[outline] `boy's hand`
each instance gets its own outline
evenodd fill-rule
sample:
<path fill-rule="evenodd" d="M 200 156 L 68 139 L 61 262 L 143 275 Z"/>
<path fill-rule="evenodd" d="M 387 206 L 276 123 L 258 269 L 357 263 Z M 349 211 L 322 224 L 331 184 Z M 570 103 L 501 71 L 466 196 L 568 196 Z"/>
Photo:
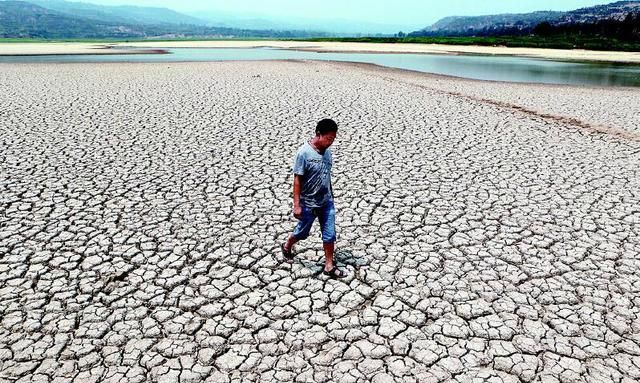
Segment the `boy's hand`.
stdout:
<path fill-rule="evenodd" d="M 302 215 L 302 210 L 301 206 L 294 206 L 293 213 L 294 217 L 297 219 L 301 219 Z"/>

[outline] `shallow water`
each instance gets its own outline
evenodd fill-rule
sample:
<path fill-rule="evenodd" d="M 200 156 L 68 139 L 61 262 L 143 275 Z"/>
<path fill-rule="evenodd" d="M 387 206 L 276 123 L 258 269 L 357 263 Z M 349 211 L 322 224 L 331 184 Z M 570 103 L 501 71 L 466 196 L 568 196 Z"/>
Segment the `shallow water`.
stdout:
<path fill-rule="evenodd" d="M 256 60 L 272 60 L 295 59 L 344 61 L 370 63 L 395 68 L 474 79 L 515 82 L 609 86 L 640 86 L 640 65 L 564 62 L 530 58 L 502 56 L 449 55 L 423 54 L 322 53 L 266 48 L 174 48 L 169 50 L 170 54 L 70 55 L 0 57 L 0 62 L 166 62 L 201 61 Z"/>

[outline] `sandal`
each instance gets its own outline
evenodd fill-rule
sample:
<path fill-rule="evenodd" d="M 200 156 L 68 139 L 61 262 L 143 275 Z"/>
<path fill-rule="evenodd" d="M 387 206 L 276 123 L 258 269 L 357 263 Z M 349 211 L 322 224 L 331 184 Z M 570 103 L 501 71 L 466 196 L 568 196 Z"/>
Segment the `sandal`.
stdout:
<path fill-rule="evenodd" d="M 285 260 L 290 263 L 293 262 L 294 258 L 294 256 L 291 250 L 286 251 L 284 244 L 281 244 L 281 248 L 282 254 Z"/>
<path fill-rule="evenodd" d="M 323 274 L 328 276 L 331 278 L 335 279 L 339 279 L 344 278 L 348 276 L 348 273 L 344 271 L 339 269 L 337 265 L 334 265 L 332 269 L 329 271 L 327 271 L 323 269 Z"/>

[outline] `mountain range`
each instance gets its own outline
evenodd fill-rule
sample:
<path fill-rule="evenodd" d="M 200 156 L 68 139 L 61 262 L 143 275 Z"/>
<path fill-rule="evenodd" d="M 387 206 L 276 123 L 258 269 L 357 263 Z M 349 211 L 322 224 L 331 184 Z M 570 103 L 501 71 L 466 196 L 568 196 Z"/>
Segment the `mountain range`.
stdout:
<path fill-rule="evenodd" d="M 238 15 L 211 11 L 188 15 L 165 8 L 126 6 L 106 6 L 62 0 L 30 0 L 26 1 L 0 0 L 0 37 L 19 38 L 220 38 L 247 37 L 335 37 L 360 35 L 359 31 L 389 29 L 389 25 L 369 23 L 351 23 L 346 20 L 331 20 L 268 18 L 248 14 Z M 543 11 L 521 14 L 506 14 L 465 17 L 455 16 L 443 18 L 432 25 L 409 34 L 409 36 L 467 36 L 522 35 L 531 33 L 539 24 L 548 23 L 552 27 L 600 22 L 604 20 L 623 20 L 629 13 L 640 13 L 640 1 L 627 0 L 565 12 Z M 351 25 L 347 29 L 340 30 L 340 25 Z M 382 35 L 368 33 L 369 36 Z"/>
<path fill-rule="evenodd" d="M 640 1 L 619 1 L 613 3 L 583 8 L 566 12 L 543 11 L 520 14 L 507 14 L 476 16 L 455 16 L 443 18 L 432 25 L 421 30 L 410 33 L 409 36 L 481 36 L 505 34 L 506 35 L 530 33 L 537 25 L 543 22 L 548 22 L 553 25 L 592 23 L 604 20 L 622 20 L 630 13 L 640 12 Z"/>
<path fill-rule="evenodd" d="M 248 13 L 240 14 L 226 11 L 214 10 L 204 10 L 196 13 L 192 12 L 188 15 L 196 16 L 207 21 L 208 25 L 223 26 L 233 28 L 252 29 L 295 30 L 320 31 L 336 36 L 385 35 L 389 36 L 401 30 L 407 30 L 407 24 L 398 24 L 350 20 L 337 17 L 330 18 L 298 17 L 272 16 Z M 414 24 L 411 28 L 417 28 Z"/>
<path fill-rule="evenodd" d="M 140 34 L 129 26 L 98 22 L 99 21 L 74 17 L 44 8 L 30 3 L 13 1 L 0 2 L 0 37 L 20 38 L 25 37 L 59 38 L 74 37 L 120 37 Z"/>
<path fill-rule="evenodd" d="M 128 6 L 106 6 L 80 2 L 60 0 L 0 0 L 0 37 L 42 37 L 51 38 L 124 37 L 147 37 L 157 34 L 168 37 L 315 37 L 360 35 L 367 32 L 375 34 L 380 30 L 389 32 L 400 30 L 403 26 L 366 22 L 355 22 L 339 19 L 296 18 L 272 17 L 253 14 L 237 14 L 219 11 L 202 11 L 186 14 L 165 8 Z M 69 29 L 65 35 L 66 25 Z M 35 25 L 36 19 L 40 25 Z"/>
<path fill-rule="evenodd" d="M 34 0 L 34 2 L 16 1 L 0 1 L 0 38 L 43 38 L 50 39 L 73 38 L 222 38 L 249 37 L 307 37 L 326 36 L 326 33 L 289 30 L 256 30 L 211 26 L 205 21 L 164 8 L 119 6 L 114 7 L 64 1 L 60 0 Z"/>
<path fill-rule="evenodd" d="M 143 24 L 178 24 L 207 25 L 206 21 L 165 8 L 128 6 L 104 6 L 87 3 L 58 0 L 29 0 L 28 2 L 46 9 L 64 14 L 70 16 L 95 20 L 112 23 Z"/>

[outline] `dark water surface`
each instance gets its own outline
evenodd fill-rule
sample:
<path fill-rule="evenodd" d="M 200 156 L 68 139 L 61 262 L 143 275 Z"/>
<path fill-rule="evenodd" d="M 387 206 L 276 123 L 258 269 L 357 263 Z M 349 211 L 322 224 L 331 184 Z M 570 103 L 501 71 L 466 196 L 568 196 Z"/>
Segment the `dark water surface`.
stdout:
<path fill-rule="evenodd" d="M 344 61 L 370 63 L 396 68 L 482 80 L 560 84 L 610 86 L 640 86 L 640 65 L 564 62 L 521 57 L 421 54 L 343 53 L 323 53 L 264 48 L 171 48 L 168 54 L 77 55 L 25 56 L 0 56 L 0 62 L 176 62 L 246 60 L 271 60 L 294 59 Z"/>

